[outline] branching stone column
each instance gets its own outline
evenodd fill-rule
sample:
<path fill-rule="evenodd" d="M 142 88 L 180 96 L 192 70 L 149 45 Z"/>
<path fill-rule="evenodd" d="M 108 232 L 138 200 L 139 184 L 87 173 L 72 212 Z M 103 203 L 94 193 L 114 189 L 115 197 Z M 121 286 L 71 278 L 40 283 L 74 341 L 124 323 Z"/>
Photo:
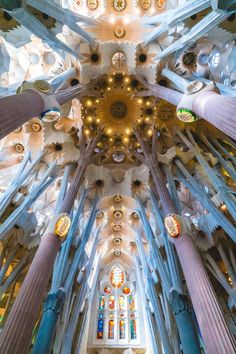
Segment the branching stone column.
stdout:
<path fill-rule="evenodd" d="M 236 351 L 236 345 L 235 340 L 224 318 L 223 313 L 216 295 L 200 257 L 191 237 L 185 230 L 184 226 L 181 222 L 180 216 L 176 215 L 176 210 L 166 185 L 157 160 L 157 150 L 155 140 L 155 134 L 153 134 L 152 152 L 137 131 L 136 134 L 142 149 L 144 156 L 138 156 L 139 154 L 135 152 L 135 156 L 148 165 L 156 188 L 160 198 L 165 218 L 165 223 L 167 227 L 167 231 L 172 235 L 171 239 L 175 246 L 182 268 L 184 274 L 191 299 L 195 312 L 203 339 L 205 343 L 208 354 L 234 354 Z M 172 223 L 167 225 L 167 216 Z"/>
<path fill-rule="evenodd" d="M 236 118 L 235 114 L 236 108 L 236 98 L 220 95 L 216 87 L 212 84 L 204 86 L 204 83 L 198 81 L 194 81 L 190 83 L 186 94 L 183 94 L 177 91 L 156 84 L 154 85 L 148 84 L 145 80 L 138 78 L 147 88 L 149 91 L 140 92 L 137 96 L 153 95 L 165 100 L 168 102 L 177 106 L 177 117 L 181 120 L 190 123 L 194 121 L 199 117 L 204 119 L 232 138 L 236 140 Z"/>
<path fill-rule="evenodd" d="M 60 91 L 55 94 L 52 89 L 49 83 L 43 80 L 37 80 L 33 83 L 29 82 L 24 82 L 18 90 L 18 94 L 2 98 L 0 98 L 0 139 L 10 133 L 29 120 L 35 117 L 40 117 L 49 121 L 57 119 L 60 115 L 60 105 L 65 103 L 76 97 L 83 95 L 89 90 L 89 85 L 77 85 L 76 87 L 69 89 Z"/>
<path fill-rule="evenodd" d="M 52 272 L 54 262 L 62 240 L 66 237 L 70 224 L 69 214 L 76 198 L 86 166 L 90 161 L 96 145 L 101 135 L 101 131 L 86 149 L 85 142 L 81 141 L 81 157 L 79 160 L 75 175 L 63 201 L 62 205 L 59 211 L 59 215 L 56 215 L 54 224 L 53 231 L 44 235 L 17 297 L 15 301 L 0 337 L 0 354 L 26 354 L 30 343 L 33 329 L 37 320 L 42 303 L 47 290 L 48 283 Z"/>

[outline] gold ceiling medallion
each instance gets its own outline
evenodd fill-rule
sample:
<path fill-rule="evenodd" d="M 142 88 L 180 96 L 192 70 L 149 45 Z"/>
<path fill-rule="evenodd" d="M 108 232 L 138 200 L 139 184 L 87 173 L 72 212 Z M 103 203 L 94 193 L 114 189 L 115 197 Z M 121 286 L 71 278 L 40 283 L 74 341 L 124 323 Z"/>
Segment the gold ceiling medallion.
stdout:
<path fill-rule="evenodd" d="M 114 251 L 114 255 L 118 257 L 119 256 L 121 255 L 121 250 L 119 249 L 115 249 Z"/>
<path fill-rule="evenodd" d="M 113 230 L 116 232 L 118 232 L 122 230 L 122 226 L 118 224 L 116 224 L 113 226 Z"/>
<path fill-rule="evenodd" d="M 41 131 L 42 127 L 41 124 L 34 122 L 36 123 L 32 123 L 32 125 L 31 128 L 32 126 L 32 131 L 37 132 Z"/>
<path fill-rule="evenodd" d="M 113 201 L 116 203 L 120 203 L 122 200 L 122 196 L 118 194 L 113 197 Z"/>
<path fill-rule="evenodd" d="M 123 212 L 120 210 L 115 210 L 113 213 L 113 217 L 116 219 L 121 219 L 123 216 Z"/>
<path fill-rule="evenodd" d="M 96 10 L 97 9 L 99 4 L 98 1 L 99 0 L 87 0 L 87 5 L 88 9 L 92 10 Z"/>
<path fill-rule="evenodd" d="M 60 238 L 65 238 L 67 235 L 71 225 L 71 220 L 69 216 L 65 213 L 64 213 L 60 215 L 59 216 L 55 224 L 54 231 L 55 235 L 59 237 Z"/>
<path fill-rule="evenodd" d="M 22 144 L 18 143 L 14 145 L 14 148 L 17 153 L 21 153 L 24 152 L 24 146 Z"/>
<path fill-rule="evenodd" d="M 114 36 L 117 38 L 119 38 L 119 39 L 124 37 L 126 35 L 126 31 L 125 30 L 121 25 L 117 25 L 115 28 L 114 32 Z"/>
<path fill-rule="evenodd" d="M 164 222 L 165 226 L 168 233 L 171 237 L 175 238 L 180 236 L 183 230 L 182 221 L 181 217 L 179 215 L 173 214 L 169 214 L 165 217 Z"/>
<path fill-rule="evenodd" d="M 143 10 L 148 10 L 151 6 L 151 0 L 141 0 L 141 6 Z"/>
<path fill-rule="evenodd" d="M 124 70 L 126 66 L 126 57 L 124 53 L 119 51 L 117 52 L 115 52 L 112 56 L 111 60 L 113 67 L 117 70 Z"/>
<path fill-rule="evenodd" d="M 158 9 L 164 9 L 166 4 L 166 1 L 164 0 L 157 0 L 156 5 Z"/>
<path fill-rule="evenodd" d="M 122 239 L 117 237 L 113 239 L 113 243 L 117 245 L 120 245 L 122 243 Z"/>
<path fill-rule="evenodd" d="M 126 0 L 113 0 L 113 6 L 115 10 L 121 12 L 119 11 L 123 11 L 126 7 L 127 3 L 126 4 Z"/>

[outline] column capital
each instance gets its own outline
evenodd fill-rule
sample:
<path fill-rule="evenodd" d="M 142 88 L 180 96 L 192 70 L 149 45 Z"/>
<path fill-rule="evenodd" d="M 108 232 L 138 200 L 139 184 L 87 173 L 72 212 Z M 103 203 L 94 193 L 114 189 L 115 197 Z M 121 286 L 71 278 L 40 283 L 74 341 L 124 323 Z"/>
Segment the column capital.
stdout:
<path fill-rule="evenodd" d="M 51 122 L 56 120 L 60 117 L 61 113 L 60 109 L 60 105 L 57 100 L 56 96 L 53 91 L 52 86 L 45 80 L 37 80 L 33 82 L 25 81 L 24 81 L 21 86 L 17 89 L 16 93 L 19 94 L 25 91 L 31 90 L 38 93 L 41 97 L 43 99 L 44 105 L 43 111 L 41 113 L 41 119 L 42 119 L 47 122 Z"/>

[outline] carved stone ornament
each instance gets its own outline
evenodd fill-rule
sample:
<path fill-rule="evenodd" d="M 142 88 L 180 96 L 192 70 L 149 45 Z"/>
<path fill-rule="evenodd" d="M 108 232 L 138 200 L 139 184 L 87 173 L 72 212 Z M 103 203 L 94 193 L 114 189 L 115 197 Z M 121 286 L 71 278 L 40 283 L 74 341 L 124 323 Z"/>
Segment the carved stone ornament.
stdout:
<path fill-rule="evenodd" d="M 165 217 L 164 222 L 165 226 L 169 236 L 175 238 L 180 236 L 183 230 L 182 220 L 180 216 L 175 214 L 169 214 Z"/>
<path fill-rule="evenodd" d="M 123 216 L 123 212 L 120 210 L 115 210 L 113 214 L 114 218 L 117 219 L 121 219 Z"/>
<path fill-rule="evenodd" d="M 120 203 L 122 200 L 122 196 L 118 194 L 113 197 L 113 201 L 116 203 Z"/>
<path fill-rule="evenodd" d="M 123 38 L 126 34 L 126 30 L 120 25 L 119 25 L 115 27 L 114 31 L 114 35 L 115 37 L 121 39 L 119 38 Z"/>
<path fill-rule="evenodd" d="M 113 0 L 113 6 L 116 11 L 123 11 L 126 7 L 127 3 L 126 5 L 126 0 Z"/>
<path fill-rule="evenodd" d="M 141 0 L 141 6 L 143 10 L 148 10 L 151 6 L 151 0 Z"/>
<path fill-rule="evenodd" d="M 87 0 L 87 6 L 89 10 L 95 10 L 97 9 L 99 4 L 98 1 L 99 0 Z"/>
<path fill-rule="evenodd" d="M 118 224 L 116 224 L 113 226 L 113 230 L 117 232 L 121 231 L 122 230 L 122 226 Z"/>
<path fill-rule="evenodd" d="M 64 239 L 67 235 L 69 231 L 71 224 L 71 220 L 69 216 L 65 213 L 59 215 L 54 227 L 54 234 L 60 238 L 62 238 Z"/>

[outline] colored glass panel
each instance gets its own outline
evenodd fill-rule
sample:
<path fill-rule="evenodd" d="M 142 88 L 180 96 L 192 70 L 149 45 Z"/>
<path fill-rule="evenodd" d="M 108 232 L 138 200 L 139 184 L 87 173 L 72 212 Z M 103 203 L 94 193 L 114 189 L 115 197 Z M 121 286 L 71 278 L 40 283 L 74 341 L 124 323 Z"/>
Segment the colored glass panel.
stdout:
<path fill-rule="evenodd" d="M 123 319 L 119 321 L 119 338 L 121 339 L 125 339 L 125 322 Z"/>
<path fill-rule="evenodd" d="M 97 327 L 97 339 L 103 339 L 104 329 L 104 321 L 102 313 L 101 315 L 100 313 Z"/>
<path fill-rule="evenodd" d="M 123 310 L 122 311 L 126 309 L 125 297 L 122 295 L 120 296 L 119 297 L 119 310 Z"/>
<path fill-rule="evenodd" d="M 108 338 L 110 339 L 114 339 L 114 321 L 112 318 L 110 321 L 109 319 L 108 326 Z"/>
<path fill-rule="evenodd" d="M 115 297 L 114 296 L 110 296 L 109 301 L 109 308 L 110 310 L 114 310 L 115 308 Z"/>
<path fill-rule="evenodd" d="M 135 301 L 133 296 L 132 295 L 128 297 L 129 309 L 130 311 L 134 311 L 135 309 Z"/>
<path fill-rule="evenodd" d="M 130 327 L 131 339 L 135 339 L 137 338 L 136 325 L 136 321 L 135 319 L 131 319 L 130 322 Z"/>
<path fill-rule="evenodd" d="M 99 299 L 99 311 L 104 311 L 105 309 L 105 297 L 104 296 L 100 296 Z"/>
<path fill-rule="evenodd" d="M 117 266 L 114 266 L 112 270 L 110 276 L 111 283 L 114 288 L 120 288 L 124 283 L 125 279 L 125 275 L 123 270 Z"/>

